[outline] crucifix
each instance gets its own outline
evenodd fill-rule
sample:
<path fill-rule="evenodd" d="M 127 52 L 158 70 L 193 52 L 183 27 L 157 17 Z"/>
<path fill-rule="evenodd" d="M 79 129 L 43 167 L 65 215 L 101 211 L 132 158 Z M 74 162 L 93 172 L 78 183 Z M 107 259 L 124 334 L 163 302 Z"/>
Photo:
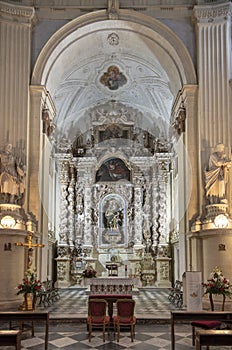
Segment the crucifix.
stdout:
<path fill-rule="evenodd" d="M 38 247 L 42 248 L 46 246 L 43 244 L 37 244 L 32 242 L 33 236 L 32 232 L 28 232 L 27 239 L 27 243 L 20 242 L 16 242 L 15 245 L 18 246 L 22 246 L 27 248 L 27 270 L 31 268 L 32 262 L 33 247 L 40 248 Z"/>

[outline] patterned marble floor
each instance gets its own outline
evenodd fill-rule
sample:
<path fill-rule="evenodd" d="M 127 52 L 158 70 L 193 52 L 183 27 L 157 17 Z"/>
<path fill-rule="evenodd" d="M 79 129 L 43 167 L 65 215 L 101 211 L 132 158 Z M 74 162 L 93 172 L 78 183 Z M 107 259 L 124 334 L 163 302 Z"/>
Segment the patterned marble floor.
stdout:
<path fill-rule="evenodd" d="M 170 310 L 176 309 L 168 300 L 168 290 L 164 289 L 146 288 L 140 290 L 140 293 L 133 296 L 136 301 L 136 307 L 135 312 L 138 319 L 134 343 L 132 343 L 128 331 L 122 332 L 119 344 L 114 338 L 112 330 L 104 343 L 102 339 L 102 332 L 98 330 L 94 330 L 91 343 L 88 340 L 86 326 L 84 322 L 86 315 L 88 295 L 85 289 L 81 288 L 68 288 L 60 291 L 60 299 L 47 309 L 50 313 L 51 322 L 49 332 L 49 345 L 48 350 L 119 350 L 127 349 L 134 350 L 171 350 L 170 333 Z M 175 350 L 192 350 L 196 348 L 191 345 L 191 326 L 188 324 L 177 324 L 175 328 Z M 44 349 L 44 329 L 39 324 L 35 326 L 35 337 L 31 337 L 30 331 L 23 333 L 22 346 L 22 350 L 40 350 Z M 210 347 L 210 349 L 225 350 L 232 349 L 232 347 Z M 11 350 L 13 348 L 0 346 L 2 350 L 7 349 Z M 1 325 L 2 330 L 5 325 Z"/>
<path fill-rule="evenodd" d="M 132 295 L 136 303 L 135 312 L 137 317 L 143 319 L 170 319 L 170 310 L 177 309 L 169 302 L 168 297 L 169 292 L 168 289 L 144 288 L 139 290 L 139 294 Z M 47 308 L 51 313 L 51 318 L 81 318 L 86 317 L 87 303 L 88 299 L 88 295 L 85 288 L 70 288 L 68 289 L 62 289 L 60 292 L 60 300 L 56 301 L 53 305 Z"/>
<path fill-rule="evenodd" d="M 101 331 L 94 331 L 91 342 L 89 342 L 87 336 L 86 325 L 82 323 L 61 323 L 50 326 L 48 350 L 121 350 L 125 349 L 134 350 L 171 350 L 170 335 L 170 324 L 155 324 L 151 325 L 147 324 L 141 325 L 140 324 L 136 325 L 134 342 L 131 342 L 128 330 L 121 333 L 119 344 L 114 337 L 113 331 L 109 335 L 109 339 L 106 335 L 106 341 L 103 343 Z M 191 330 L 189 325 L 177 325 L 175 335 L 175 350 L 193 350 L 196 348 L 191 345 Z M 40 350 L 44 349 L 44 333 L 40 327 L 36 327 L 35 337 L 31 337 L 29 332 L 23 334 L 22 346 L 21 350 Z M 211 350 L 228 350 L 232 347 L 210 347 Z M 12 350 L 12 347 L 1 346 L 1 349 L 8 350 Z"/>

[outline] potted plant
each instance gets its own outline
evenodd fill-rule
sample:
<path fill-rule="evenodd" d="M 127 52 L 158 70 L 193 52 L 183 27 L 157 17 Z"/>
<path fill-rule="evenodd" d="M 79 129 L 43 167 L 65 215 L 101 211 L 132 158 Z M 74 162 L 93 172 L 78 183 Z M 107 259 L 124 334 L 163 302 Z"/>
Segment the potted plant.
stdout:
<path fill-rule="evenodd" d="M 28 269 L 25 273 L 25 275 L 22 281 L 23 282 L 19 284 L 17 288 L 18 290 L 17 295 L 22 294 L 24 295 L 24 301 L 22 305 L 19 307 L 23 310 L 30 310 L 34 309 L 36 301 L 36 297 L 42 287 L 41 282 L 37 278 L 36 272 L 30 269 Z"/>
<path fill-rule="evenodd" d="M 223 297 L 222 307 L 222 311 L 224 311 L 224 307 L 226 298 L 227 297 L 231 298 L 232 292 L 231 288 L 232 286 L 227 278 L 224 277 L 220 268 L 219 267 L 215 267 L 213 271 L 211 272 L 210 277 L 207 281 L 207 282 L 202 284 L 205 289 L 205 293 L 203 294 L 209 294 L 209 298 L 211 307 L 211 310 L 214 311 L 214 309 L 213 294 L 218 295 L 222 295 Z"/>

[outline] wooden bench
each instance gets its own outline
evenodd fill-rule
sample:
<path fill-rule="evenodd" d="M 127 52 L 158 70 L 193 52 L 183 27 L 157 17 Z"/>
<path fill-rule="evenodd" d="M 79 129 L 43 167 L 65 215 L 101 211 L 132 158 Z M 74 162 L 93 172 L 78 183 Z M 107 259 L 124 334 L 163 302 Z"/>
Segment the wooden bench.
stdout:
<path fill-rule="evenodd" d="M 175 323 L 179 321 L 180 322 L 186 321 L 186 322 L 190 323 L 195 320 L 216 320 L 221 321 L 226 323 L 228 321 L 229 323 L 232 319 L 232 312 L 223 311 L 219 312 L 215 311 L 211 312 L 203 311 L 196 312 L 180 311 L 171 311 L 171 350 L 175 350 Z"/>
<path fill-rule="evenodd" d="M 8 311 L 10 312 L 4 311 L 6 312 L 0 312 L 0 321 L 5 322 L 11 322 L 16 321 L 20 323 L 25 322 L 29 322 L 44 321 L 45 323 L 45 350 L 48 350 L 48 345 L 49 325 L 49 312 L 47 311 Z"/>
<path fill-rule="evenodd" d="M 0 346 L 15 346 L 15 348 L 16 350 L 20 350 L 21 348 L 21 331 L 19 330 L 0 330 Z"/>
<path fill-rule="evenodd" d="M 232 345 L 232 330 L 198 330 L 196 333 L 196 350 L 201 350 L 201 346 L 221 346 L 227 346 Z"/>

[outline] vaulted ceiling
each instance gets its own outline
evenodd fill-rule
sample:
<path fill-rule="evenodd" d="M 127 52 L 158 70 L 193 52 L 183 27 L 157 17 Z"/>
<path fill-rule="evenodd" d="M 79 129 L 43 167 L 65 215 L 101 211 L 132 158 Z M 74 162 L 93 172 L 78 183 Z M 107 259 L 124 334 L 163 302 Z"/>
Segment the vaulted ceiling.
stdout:
<path fill-rule="evenodd" d="M 175 52 L 170 45 L 169 50 L 165 39 L 150 29 L 136 23 L 112 20 L 93 23 L 73 31 L 62 40 L 51 55 L 43 72 L 44 83 L 52 97 L 56 107 L 57 114 L 55 119 L 56 131 L 60 136 L 73 139 L 77 134 L 84 132 L 91 127 L 91 114 L 94 109 L 103 109 L 108 105 L 112 106 L 112 101 L 116 107 L 118 103 L 126 109 L 132 109 L 136 120 L 139 114 L 140 128 L 168 136 L 170 129 L 170 120 L 172 104 L 178 92 L 182 88 L 183 83 Z M 116 70 L 116 82 L 112 77 Z"/>

